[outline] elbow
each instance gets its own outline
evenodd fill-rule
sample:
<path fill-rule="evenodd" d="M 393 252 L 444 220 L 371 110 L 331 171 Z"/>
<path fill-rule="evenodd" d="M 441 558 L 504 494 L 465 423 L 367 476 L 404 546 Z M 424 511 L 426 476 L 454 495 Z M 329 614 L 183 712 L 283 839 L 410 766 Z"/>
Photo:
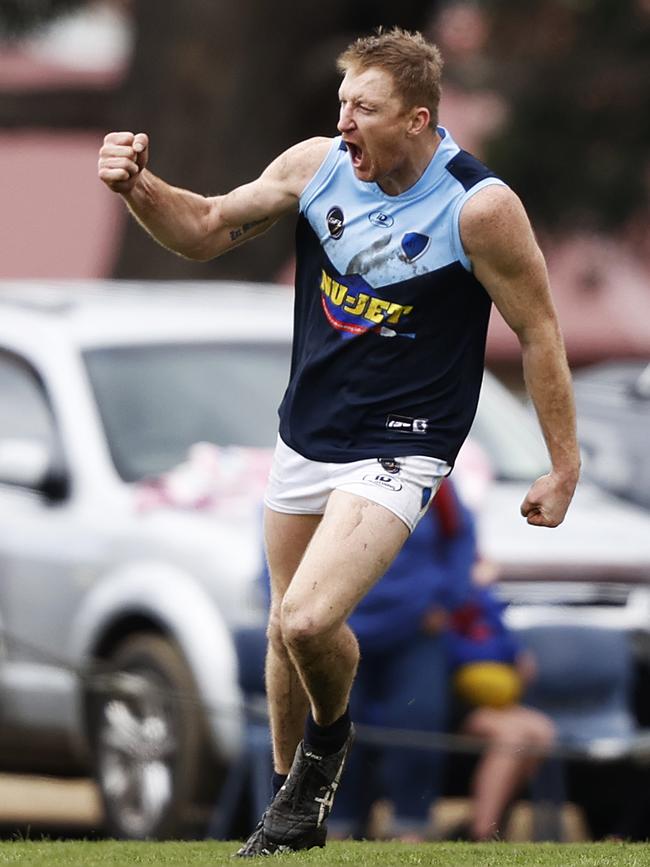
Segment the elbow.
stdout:
<path fill-rule="evenodd" d="M 200 241 L 195 244 L 186 243 L 173 246 L 164 244 L 165 246 L 179 257 L 190 261 L 202 263 L 207 262 L 214 258 L 216 254 L 208 250 L 206 246 Z"/>
<path fill-rule="evenodd" d="M 208 248 L 207 245 L 201 243 L 191 248 L 182 251 L 181 256 L 186 259 L 201 263 L 205 263 L 212 260 L 218 255 L 215 251 Z"/>
<path fill-rule="evenodd" d="M 218 229 L 221 222 L 219 205 L 220 197 L 218 198 L 205 198 L 201 212 L 198 216 L 197 223 L 191 243 L 189 240 L 180 252 L 184 258 L 198 262 L 207 262 L 217 257 L 222 251 L 216 244 L 215 240 L 218 236 Z"/>

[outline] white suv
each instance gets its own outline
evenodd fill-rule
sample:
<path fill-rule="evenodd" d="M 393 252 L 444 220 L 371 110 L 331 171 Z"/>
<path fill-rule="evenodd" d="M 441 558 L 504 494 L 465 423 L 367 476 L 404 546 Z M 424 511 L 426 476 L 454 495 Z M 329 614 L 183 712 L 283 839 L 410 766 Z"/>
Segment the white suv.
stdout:
<path fill-rule="evenodd" d="M 179 835 L 204 822 L 225 769 L 240 748 L 243 716 L 233 631 L 263 620 L 256 582 L 260 567 L 261 490 L 276 432 L 276 411 L 289 371 L 292 295 L 287 289 L 229 284 L 113 284 L 45 285 L 0 283 L 0 769 L 70 774 L 94 772 L 103 797 L 109 834 L 135 838 Z M 473 432 L 497 470 L 481 514 L 483 551 L 503 569 L 504 587 L 528 611 L 529 603 L 594 602 L 602 615 L 624 617 L 629 627 L 649 630 L 650 516 L 587 486 L 579 490 L 565 526 L 551 531 L 526 526 L 517 510 L 529 481 L 544 470 L 545 451 L 523 408 L 488 374 Z"/>

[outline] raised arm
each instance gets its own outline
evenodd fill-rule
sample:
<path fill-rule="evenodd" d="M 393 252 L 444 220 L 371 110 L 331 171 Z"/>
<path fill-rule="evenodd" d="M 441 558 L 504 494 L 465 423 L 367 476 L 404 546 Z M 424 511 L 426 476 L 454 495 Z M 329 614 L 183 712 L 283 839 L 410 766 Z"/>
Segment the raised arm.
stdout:
<path fill-rule="evenodd" d="M 331 140 L 326 138 L 313 138 L 293 146 L 273 161 L 257 179 L 224 195 L 207 197 L 169 185 L 148 170 L 149 142 L 145 133 L 114 132 L 107 135 L 100 151 L 98 167 L 99 178 L 114 192 L 121 194 L 132 213 L 146 230 L 163 246 L 185 257 L 202 261 L 214 258 L 265 231 L 281 216 L 296 210 L 301 192 L 315 173 L 327 153 Z"/>
<path fill-rule="evenodd" d="M 484 188 L 468 201 L 461 214 L 461 237 L 477 278 L 486 288 L 503 317 L 518 337 L 522 350 L 524 378 L 535 407 L 551 459 L 552 471 L 533 483 L 520 509 L 531 525 L 554 527 L 562 522 L 572 498 L 578 478 L 580 462 L 572 385 L 563 342 L 550 290 L 546 266 L 524 209 L 518 197 L 508 188 L 495 185 Z"/>

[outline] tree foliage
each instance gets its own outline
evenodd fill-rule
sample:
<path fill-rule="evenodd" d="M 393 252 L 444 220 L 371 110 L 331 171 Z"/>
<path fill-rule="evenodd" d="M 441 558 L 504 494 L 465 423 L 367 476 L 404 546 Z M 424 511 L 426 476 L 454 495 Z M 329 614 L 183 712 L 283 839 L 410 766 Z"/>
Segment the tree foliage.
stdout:
<path fill-rule="evenodd" d="M 21 36 L 32 31 L 56 17 L 71 11 L 86 4 L 89 0 L 3 0 L 0 4 L 0 36 L 12 38 Z"/>
<path fill-rule="evenodd" d="M 487 49 L 493 87 L 507 98 L 510 106 L 509 121 L 489 146 L 489 163 L 519 191 L 532 215 L 548 228 L 560 230 L 578 225 L 609 230 L 621 229 L 642 215 L 647 218 L 650 184 L 650 6 L 646 0 L 532 0 L 524 5 L 516 0 L 489 0 L 491 35 Z"/>

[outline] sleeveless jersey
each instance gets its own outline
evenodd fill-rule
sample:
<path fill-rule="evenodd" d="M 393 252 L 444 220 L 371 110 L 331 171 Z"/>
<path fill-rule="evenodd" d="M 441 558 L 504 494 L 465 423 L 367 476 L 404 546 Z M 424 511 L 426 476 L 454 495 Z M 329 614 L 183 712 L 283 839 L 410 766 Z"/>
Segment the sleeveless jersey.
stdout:
<path fill-rule="evenodd" d="M 336 137 L 325 159 L 302 194 L 296 236 L 296 284 L 293 351 L 289 384 L 280 408 L 280 435 L 286 444 L 310 460 L 344 463 L 367 458 L 425 455 L 441 459 L 452 465 L 474 419 L 483 373 L 486 333 L 492 301 L 474 275 L 461 243 L 458 220 L 464 202 L 485 185 L 503 183 L 477 159 L 459 148 L 445 129 L 438 128 L 442 140 L 423 174 L 413 186 L 398 196 L 387 196 L 377 184 L 357 180 L 343 139 Z"/>

